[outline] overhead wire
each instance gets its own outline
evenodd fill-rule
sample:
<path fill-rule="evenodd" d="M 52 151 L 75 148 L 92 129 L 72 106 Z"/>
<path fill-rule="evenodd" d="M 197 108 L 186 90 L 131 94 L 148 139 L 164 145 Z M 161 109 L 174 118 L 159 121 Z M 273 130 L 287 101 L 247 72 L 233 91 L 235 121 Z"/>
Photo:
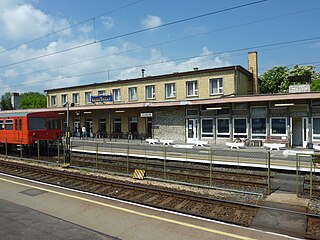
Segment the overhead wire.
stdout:
<path fill-rule="evenodd" d="M 15 62 L 0 66 L 0 69 L 8 67 L 35 60 L 50 56 L 61 53 L 85 47 L 99 43 L 116 39 L 148 31 L 180 23 L 196 19 L 201 18 L 220 13 L 237 9 L 253 5 L 258 4 L 269 1 L 270 0 L 261 0 L 253 2 L 223 9 L 214 11 L 207 13 L 194 16 L 174 21 L 156 26 L 142 29 L 119 35 L 95 41 L 83 44 L 69 48 L 42 55 L 23 60 L 16 62 Z"/>

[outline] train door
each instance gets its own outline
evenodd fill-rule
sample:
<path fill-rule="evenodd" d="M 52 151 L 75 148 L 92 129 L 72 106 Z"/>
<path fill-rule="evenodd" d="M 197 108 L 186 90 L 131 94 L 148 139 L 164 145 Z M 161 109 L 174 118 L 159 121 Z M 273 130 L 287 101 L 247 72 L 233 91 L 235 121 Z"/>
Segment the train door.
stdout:
<path fill-rule="evenodd" d="M 17 143 L 23 142 L 22 126 L 22 119 L 18 118 L 20 119 L 15 119 L 14 122 L 14 141 Z"/>

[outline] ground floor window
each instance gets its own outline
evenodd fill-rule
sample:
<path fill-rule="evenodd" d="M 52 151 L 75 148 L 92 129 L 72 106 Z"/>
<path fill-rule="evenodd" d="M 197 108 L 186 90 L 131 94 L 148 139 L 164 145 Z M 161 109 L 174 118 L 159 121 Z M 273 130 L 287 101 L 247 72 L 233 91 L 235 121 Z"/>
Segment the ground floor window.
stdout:
<path fill-rule="evenodd" d="M 129 120 L 129 131 L 133 133 L 138 132 L 138 121 L 137 117 L 130 117 Z"/>
<path fill-rule="evenodd" d="M 312 120 L 312 136 L 313 140 L 320 140 L 320 117 L 314 117 Z"/>
<path fill-rule="evenodd" d="M 201 119 L 201 137 L 204 138 L 213 138 L 214 135 L 213 130 L 213 119 Z"/>
<path fill-rule="evenodd" d="M 265 139 L 266 135 L 266 118 L 252 118 L 251 121 L 251 138 L 254 139 Z"/>
<path fill-rule="evenodd" d="M 247 119 L 245 118 L 234 118 L 233 120 L 234 138 L 234 139 L 241 138 L 247 138 Z"/>
<path fill-rule="evenodd" d="M 288 119 L 279 117 L 280 118 L 271 118 L 271 135 L 287 135 L 287 120 Z"/>
<path fill-rule="evenodd" d="M 104 132 L 106 131 L 106 119 L 100 119 L 99 124 L 99 131 Z"/>
<path fill-rule="evenodd" d="M 114 118 L 114 132 L 119 133 L 121 132 L 121 118 Z"/>
<path fill-rule="evenodd" d="M 216 133 L 217 137 L 218 138 L 230 138 L 230 132 L 229 123 L 229 119 L 227 118 L 218 118 L 217 121 L 217 131 L 216 129 L 217 135 Z"/>

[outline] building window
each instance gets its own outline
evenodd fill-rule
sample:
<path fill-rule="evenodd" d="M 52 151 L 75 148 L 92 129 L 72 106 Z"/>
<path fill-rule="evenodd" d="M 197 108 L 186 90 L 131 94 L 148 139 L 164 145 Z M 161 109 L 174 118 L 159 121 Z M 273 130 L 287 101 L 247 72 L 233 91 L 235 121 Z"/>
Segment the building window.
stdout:
<path fill-rule="evenodd" d="M 168 83 L 170 84 L 165 84 L 165 98 L 174 98 L 176 97 L 175 84 L 176 83 Z"/>
<path fill-rule="evenodd" d="M 5 129 L 8 130 L 13 130 L 13 120 L 9 119 L 8 119 L 6 120 L 5 121 Z"/>
<path fill-rule="evenodd" d="M 87 103 L 91 103 L 91 97 L 92 93 L 90 92 L 85 92 L 85 102 Z"/>
<path fill-rule="evenodd" d="M 62 94 L 61 97 L 61 104 L 63 105 L 68 102 L 67 94 Z"/>
<path fill-rule="evenodd" d="M 57 103 L 56 99 L 57 101 L 56 96 L 51 96 L 50 100 L 51 104 L 51 106 L 56 106 L 57 104 Z"/>
<path fill-rule="evenodd" d="M 129 131 L 133 133 L 138 132 L 138 121 L 137 117 L 130 117 L 129 120 Z"/>
<path fill-rule="evenodd" d="M 121 94 L 120 89 L 113 89 L 113 99 L 116 103 L 117 102 L 121 101 Z"/>
<path fill-rule="evenodd" d="M 287 119 L 285 118 L 271 118 L 271 135 L 287 135 Z"/>
<path fill-rule="evenodd" d="M 214 134 L 213 133 L 213 119 L 201 119 L 201 137 L 204 138 L 213 138 Z"/>
<path fill-rule="evenodd" d="M 106 131 L 106 119 L 100 119 L 99 124 L 99 130 L 101 133 L 105 133 Z"/>
<path fill-rule="evenodd" d="M 121 133 L 121 118 L 114 118 L 114 132 L 119 133 Z"/>
<path fill-rule="evenodd" d="M 227 118 L 220 118 L 218 119 L 217 120 L 217 131 L 216 129 L 217 133 L 217 138 L 230 138 L 230 132 L 229 123 L 229 119 Z"/>
<path fill-rule="evenodd" d="M 75 104 L 79 104 L 80 103 L 79 99 L 80 101 L 79 94 L 80 93 L 73 93 L 72 96 L 72 102 Z"/>
<path fill-rule="evenodd" d="M 146 99 L 155 99 L 155 86 L 153 85 L 149 86 L 146 86 L 145 89 L 145 93 Z"/>
<path fill-rule="evenodd" d="M 223 94 L 223 79 L 221 78 L 217 78 L 213 79 L 210 79 L 210 95 Z"/>
<path fill-rule="evenodd" d="M 98 93 L 99 97 L 101 95 L 105 95 L 105 90 L 99 90 Z"/>
<path fill-rule="evenodd" d="M 198 96 L 198 81 L 190 81 L 186 82 L 186 88 L 187 96 Z"/>
<path fill-rule="evenodd" d="M 247 119 L 245 118 L 234 118 L 233 121 L 233 125 L 234 139 L 241 138 L 247 139 Z"/>
<path fill-rule="evenodd" d="M 128 88 L 129 97 L 129 101 L 137 100 L 137 87 L 132 87 Z"/>
<path fill-rule="evenodd" d="M 251 121 L 251 139 L 265 139 L 266 135 L 266 118 L 252 118 Z"/>
<path fill-rule="evenodd" d="M 315 116 L 312 120 L 312 136 L 313 140 L 320 140 L 320 118 L 316 117 Z"/>

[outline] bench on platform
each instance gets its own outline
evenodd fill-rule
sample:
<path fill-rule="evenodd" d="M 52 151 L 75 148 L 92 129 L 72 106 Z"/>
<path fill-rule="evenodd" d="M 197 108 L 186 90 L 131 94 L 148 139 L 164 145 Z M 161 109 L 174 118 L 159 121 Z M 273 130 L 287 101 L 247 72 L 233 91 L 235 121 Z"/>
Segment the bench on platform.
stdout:
<path fill-rule="evenodd" d="M 196 144 L 194 145 L 198 146 L 205 147 L 203 146 L 208 144 L 208 141 L 200 140 L 194 140 L 190 143 Z"/>
<path fill-rule="evenodd" d="M 193 145 L 188 144 L 190 145 L 185 144 L 187 145 L 181 144 L 176 144 L 171 147 L 177 148 L 181 148 L 192 149 L 193 147 Z"/>
<path fill-rule="evenodd" d="M 264 147 L 266 147 L 270 149 L 270 150 L 274 149 L 279 151 L 281 147 L 282 148 L 285 148 L 286 146 L 286 144 L 284 143 L 264 143 Z"/>
<path fill-rule="evenodd" d="M 169 145 L 174 142 L 172 141 L 174 140 L 170 140 L 160 139 L 160 143 L 163 143 L 163 145 Z"/>
<path fill-rule="evenodd" d="M 160 140 L 156 139 L 146 139 L 146 142 L 149 144 L 155 144 Z"/>
<path fill-rule="evenodd" d="M 240 147 L 244 147 L 245 146 L 244 142 L 226 142 L 226 146 L 230 147 L 231 149 L 236 148 L 236 149 L 240 149 Z"/>

